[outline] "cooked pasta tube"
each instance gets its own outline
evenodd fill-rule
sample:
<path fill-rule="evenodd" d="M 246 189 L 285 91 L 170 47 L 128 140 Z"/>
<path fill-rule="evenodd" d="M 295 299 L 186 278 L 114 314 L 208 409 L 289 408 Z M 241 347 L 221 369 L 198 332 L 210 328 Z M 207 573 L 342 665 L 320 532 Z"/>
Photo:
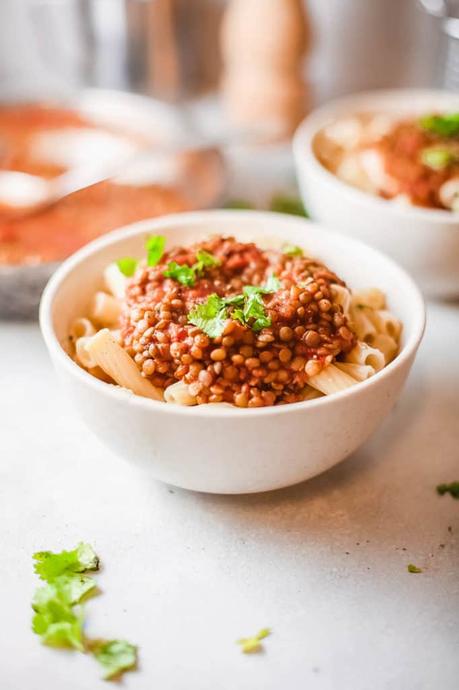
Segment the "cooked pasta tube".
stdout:
<path fill-rule="evenodd" d="M 97 364 L 86 348 L 94 334 L 90 336 L 79 337 L 75 344 L 75 355 L 77 360 L 79 364 L 88 369 L 91 369 L 97 366 Z"/>
<path fill-rule="evenodd" d="M 196 397 L 191 395 L 188 391 L 188 387 L 184 381 L 179 381 L 167 387 L 164 392 L 164 400 L 168 403 L 172 403 L 184 406 L 192 406 L 197 404 Z"/>
<path fill-rule="evenodd" d="M 352 298 L 352 306 L 368 307 L 375 309 L 384 309 L 386 305 L 385 295 L 382 291 L 376 288 L 371 288 L 367 289 L 362 289 L 354 291 Z"/>
<path fill-rule="evenodd" d="M 119 269 L 116 263 L 111 263 L 104 269 L 104 283 L 110 293 L 117 299 L 124 299 L 126 289 L 127 279 Z"/>
<path fill-rule="evenodd" d="M 367 342 L 378 333 L 377 329 L 371 317 L 374 312 L 370 309 L 365 307 L 353 306 L 350 311 L 352 324 L 359 340 Z"/>
<path fill-rule="evenodd" d="M 382 333 L 378 333 L 372 341 L 372 347 L 375 348 L 382 353 L 385 360 L 385 364 L 389 363 L 394 358 L 397 353 L 398 349 L 398 345 L 396 341 L 390 336 Z"/>
<path fill-rule="evenodd" d="M 308 385 L 327 395 L 341 391 L 357 384 L 358 381 L 332 364 L 331 364 L 326 367 L 318 374 L 309 378 L 308 381 Z"/>
<path fill-rule="evenodd" d="M 113 336 L 108 329 L 102 329 L 85 344 L 85 348 L 94 363 L 104 371 L 119 385 L 130 390 L 138 395 L 158 400 L 163 400 L 163 394 L 141 375 L 134 361 L 122 347 L 118 344 Z"/>
<path fill-rule="evenodd" d="M 76 341 L 80 338 L 94 335 L 97 332 L 92 323 L 88 318 L 81 317 L 74 320 L 71 325 L 70 329 L 69 334 L 72 340 Z"/>
<path fill-rule="evenodd" d="M 336 302 L 342 306 L 343 312 L 346 317 L 349 317 L 350 312 L 351 300 L 351 295 L 350 291 L 346 288 L 340 285 L 336 284 L 332 284 L 331 289 L 334 300 Z"/>
<path fill-rule="evenodd" d="M 90 311 L 90 316 L 94 321 L 102 326 L 112 326 L 118 323 L 121 312 L 121 306 L 119 301 L 114 297 L 104 292 L 99 291 L 94 294 L 91 302 Z"/>
<path fill-rule="evenodd" d="M 346 362 L 362 365 L 369 365 L 377 372 L 384 368 L 385 364 L 385 358 L 382 351 L 363 342 L 358 342 L 356 346 L 346 355 Z"/>
<path fill-rule="evenodd" d="M 401 331 L 401 323 L 389 310 L 373 310 L 370 316 L 378 332 L 379 333 L 387 335 L 396 340 L 400 337 Z"/>
<path fill-rule="evenodd" d="M 342 371 L 354 378 L 358 381 L 363 381 L 375 374 L 375 370 L 372 366 L 368 365 L 351 363 L 345 362 L 335 362 L 335 366 L 336 366 Z"/>

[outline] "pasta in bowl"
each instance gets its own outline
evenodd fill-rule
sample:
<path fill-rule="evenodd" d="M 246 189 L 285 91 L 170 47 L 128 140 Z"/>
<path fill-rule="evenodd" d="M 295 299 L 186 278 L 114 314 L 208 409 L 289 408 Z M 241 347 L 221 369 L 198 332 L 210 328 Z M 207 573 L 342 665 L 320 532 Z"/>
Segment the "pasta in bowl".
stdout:
<path fill-rule="evenodd" d="M 307 221 L 273 214 L 234 211 L 185 214 L 139 224 L 111 234 L 73 256 L 52 279 L 44 295 L 40 314 L 43 333 L 53 358 L 87 422 L 113 450 L 150 470 L 159 479 L 191 489 L 232 493 L 272 489 L 306 479 L 340 461 L 366 439 L 393 404 L 414 357 L 423 329 L 423 302 L 411 280 L 390 261 L 365 246 L 325 233 Z"/>

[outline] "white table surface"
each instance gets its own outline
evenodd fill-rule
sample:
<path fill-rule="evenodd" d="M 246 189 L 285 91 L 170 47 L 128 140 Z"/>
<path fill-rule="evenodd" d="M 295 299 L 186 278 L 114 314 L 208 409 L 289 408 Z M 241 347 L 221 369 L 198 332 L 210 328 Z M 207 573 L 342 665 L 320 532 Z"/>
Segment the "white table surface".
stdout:
<path fill-rule="evenodd" d="M 125 687 L 141 690 L 457 690 L 459 674 L 459 501 L 435 493 L 437 483 L 459 480 L 459 305 L 429 304 L 427 334 L 400 403 L 370 441 L 350 459 L 320 477 L 290 489 L 260 495 L 230 497 L 196 494 L 171 488 L 144 477 L 106 450 L 77 418 L 60 390 L 36 324 L 0 324 L 0 554 L 0 609 L 2 615 L 0 688 L 4 690 L 91 690 L 106 687 L 99 679 L 99 670 L 92 658 L 43 647 L 30 630 L 30 602 L 37 580 L 32 571 L 32 555 L 36 550 L 71 548 L 81 539 L 93 544 L 104 564 L 98 579 L 103 594 L 87 603 L 87 631 L 90 636 L 123 637 L 140 645 L 140 670 L 125 676 Z M 267 626 L 273 628 L 262 655 L 243 656 L 234 641 Z M 408 574 L 408 562 L 423 568 L 423 574 Z"/>

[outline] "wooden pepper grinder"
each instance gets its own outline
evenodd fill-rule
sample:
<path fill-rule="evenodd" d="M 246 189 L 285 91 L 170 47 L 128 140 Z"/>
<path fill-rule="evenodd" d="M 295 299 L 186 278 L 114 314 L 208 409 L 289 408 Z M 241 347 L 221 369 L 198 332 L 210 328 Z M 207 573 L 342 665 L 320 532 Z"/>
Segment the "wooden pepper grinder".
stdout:
<path fill-rule="evenodd" d="M 289 137 L 307 110 L 309 92 L 302 75 L 303 60 L 310 43 L 310 32 L 302 0 L 231 0 L 224 17 L 221 38 L 222 55 L 224 65 L 222 85 L 223 102 L 231 122 L 237 126 L 253 127 L 259 125 L 273 130 L 273 140 Z"/>

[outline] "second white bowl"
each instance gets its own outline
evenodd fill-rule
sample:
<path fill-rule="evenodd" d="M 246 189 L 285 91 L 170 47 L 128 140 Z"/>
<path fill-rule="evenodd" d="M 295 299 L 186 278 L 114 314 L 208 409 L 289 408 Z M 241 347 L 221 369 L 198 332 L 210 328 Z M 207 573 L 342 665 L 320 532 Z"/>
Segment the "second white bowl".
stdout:
<path fill-rule="evenodd" d="M 405 116 L 412 116 L 426 112 L 459 111 L 459 94 L 433 90 L 401 89 L 388 91 L 377 91 L 353 95 L 333 101 L 318 109 L 308 116 L 300 126 L 294 138 L 294 151 L 298 178 L 304 202 L 313 218 L 354 238 L 364 241 L 394 258 L 411 273 L 425 294 L 442 297 L 459 296 L 459 214 L 444 210 L 431 210 L 413 206 L 401 206 L 350 186 L 325 168 L 316 157 L 313 147 L 315 136 L 325 126 L 338 118 L 365 112 L 384 112 Z"/>

